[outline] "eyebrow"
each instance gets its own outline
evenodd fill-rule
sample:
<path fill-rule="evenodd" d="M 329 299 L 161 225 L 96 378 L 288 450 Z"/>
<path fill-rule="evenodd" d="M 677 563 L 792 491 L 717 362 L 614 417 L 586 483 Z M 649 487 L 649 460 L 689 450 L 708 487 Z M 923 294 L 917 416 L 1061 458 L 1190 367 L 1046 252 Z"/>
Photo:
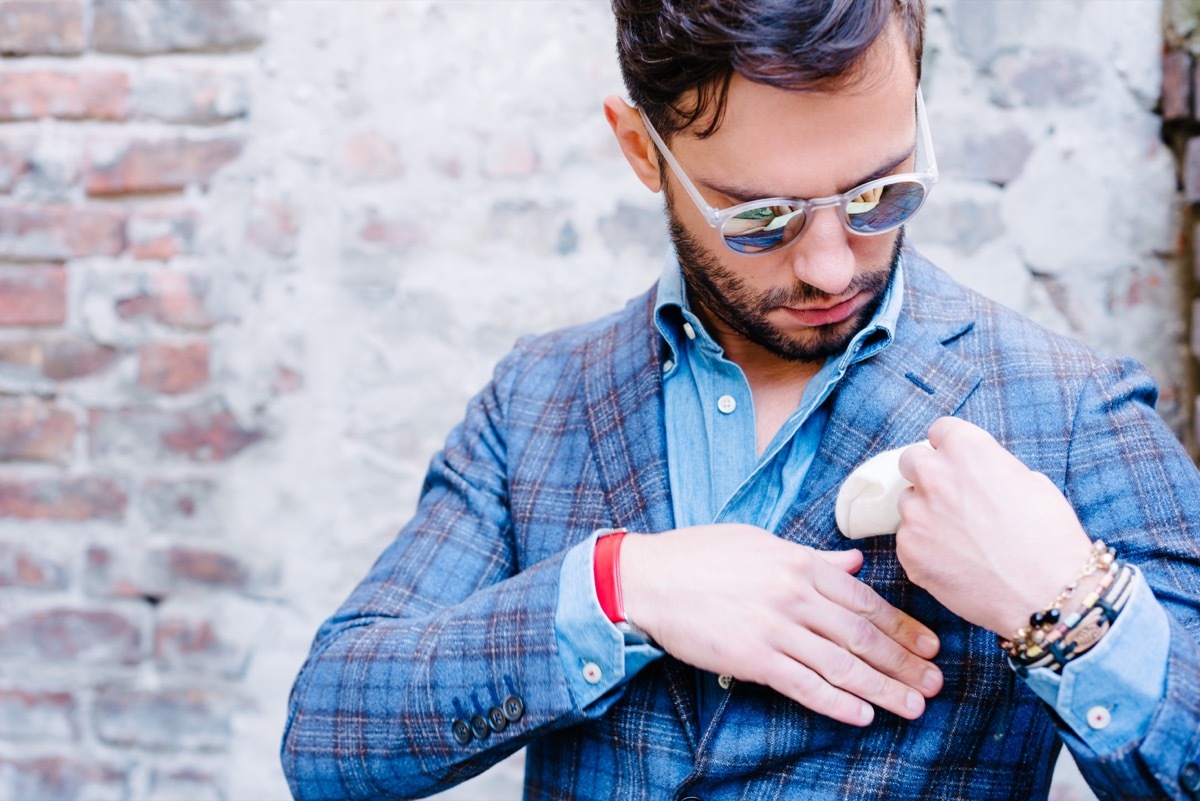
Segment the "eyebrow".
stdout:
<path fill-rule="evenodd" d="M 756 191 L 750 187 L 738 186 L 710 180 L 696 179 L 695 183 L 734 200 L 740 204 L 768 198 L 781 197 L 796 197 L 785 193 L 767 193 Z M 842 194 L 854 188 L 892 173 L 897 167 L 914 154 L 916 149 L 915 142 L 913 147 L 903 154 L 891 160 L 886 164 L 868 175 L 839 189 L 837 194 Z"/>

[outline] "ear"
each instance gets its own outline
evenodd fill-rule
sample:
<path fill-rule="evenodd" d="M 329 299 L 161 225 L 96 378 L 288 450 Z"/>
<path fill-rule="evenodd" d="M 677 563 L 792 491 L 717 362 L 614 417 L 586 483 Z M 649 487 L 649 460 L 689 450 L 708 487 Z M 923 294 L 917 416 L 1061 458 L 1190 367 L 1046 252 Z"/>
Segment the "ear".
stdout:
<path fill-rule="evenodd" d="M 662 177 L 659 171 L 657 151 L 645 128 L 640 113 L 621 98 L 614 95 L 608 97 L 604 102 L 604 110 L 605 116 L 613 131 L 619 146 L 638 178 L 653 192 L 662 190 Z"/>

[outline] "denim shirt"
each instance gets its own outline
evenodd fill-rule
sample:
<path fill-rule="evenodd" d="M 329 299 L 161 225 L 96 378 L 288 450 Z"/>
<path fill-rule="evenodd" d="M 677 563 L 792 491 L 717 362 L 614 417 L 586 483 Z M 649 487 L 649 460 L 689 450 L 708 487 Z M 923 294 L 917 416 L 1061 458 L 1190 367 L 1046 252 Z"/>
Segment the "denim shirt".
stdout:
<path fill-rule="evenodd" d="M 822 436 L 828 414 L 827 399 L 851 365 L 873 357 L 892 342 L 904 295 L 903 263 L 899 264 L 875 316 L 852 340 L 845 352 L 829 358 L 808 384 L 798 406 L 759 457 L 751 390 L 739 366 L 729 360 L 689 307 L 682 274 L 672 252 L 659 283 L 654 319 L 667 347 L 663 381 L 669 475 L 676 527 L 737 522 L 775 530 L 805 477 Z M 1170 624 L 1142 576 L 1137 574 L 1134 595 L 1106 637 L 1091 652 L 1067 664 L 1061 676 L 1045 668 L 1029 671 L 1026 681 L 1033 691 L 1053 708 L 1077 736 L 1100 755 L 1141 739 L 1165 693 Z M 603 613 L 597 600 L 592 569 L 595 534 L 572 548 L 563 562 L 556 622 L 559 653 L 571 690 L 580 706 L 588 706 L 664 653 L 640 641 L 627 641 Z M 698 718 L 706 727 L 726 691 L 714 675 L 697 670 Z"/>

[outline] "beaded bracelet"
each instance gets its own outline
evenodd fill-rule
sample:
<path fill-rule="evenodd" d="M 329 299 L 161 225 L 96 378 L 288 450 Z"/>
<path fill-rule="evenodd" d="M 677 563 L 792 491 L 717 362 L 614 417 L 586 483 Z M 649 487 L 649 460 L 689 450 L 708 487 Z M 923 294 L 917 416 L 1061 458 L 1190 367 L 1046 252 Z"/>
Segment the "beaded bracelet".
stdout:
<path fill-rule="evenodd" d="M 1115 563 L 1102 585 L 1085 598 L 1080 608 L 1068 616 L 1045 637 L 1043 642 L 1013 660 L 1024 669 L 1047 667 L 1059 672 L 1066 663 L 1081 656 L 1098 643 L 1114 622 L 1118 614 L 1127 603 L 1133 592 L 1133 568 L 1121 563 Z"/>
<path fill-rule="evenodd" d="M 1085 610 L 1090 609 L 1109 587 L 1114 577 L 1115 554 L 1101 539 L 1093 542 L 1089 557 L 1076 579 L 1067 585 L 1048 607 L 1031 615 L 1029 625 L 1021 628 L 1008 640 L 997 634 L 997 642 L 1013 658 L 1023 662 L 1037 656 L 1029 656 L 1031 648 L 1038 657 L 1042 653 L 1041 645 L 1049 634 L 1062 622 L 1062 606 L 1075 592 L 1083 579 L 1100 569 L 1104 569 L 1109 572 L 1102 581 L 1103 589 L 1099 588 L 1088 596 Z M 1072 626 L 1063 626 L 1060 636 Z M 1072 623 L 1079 624 L 1077 617 Z"/>

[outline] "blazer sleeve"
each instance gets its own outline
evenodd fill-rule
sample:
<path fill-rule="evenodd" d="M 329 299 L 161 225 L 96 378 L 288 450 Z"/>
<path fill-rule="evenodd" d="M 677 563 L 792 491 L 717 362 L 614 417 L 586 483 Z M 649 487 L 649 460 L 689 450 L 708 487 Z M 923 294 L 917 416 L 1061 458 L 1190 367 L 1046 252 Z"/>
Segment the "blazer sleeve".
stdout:
<path fill-rule="evenodd" d="M 1089 535 L 1115 545 L 1119 557 L 1138 565 L 1169 619 L 1170 636 L 1165 693 L 1143 738 L 1111 753 L 1097 754 L 1056 718 L 1061 737 L 1072 752 L 1086 780 L 1101 799 L 1200 799 L 1200 475 L 1190 457 L 1154 410 L 1156 390 L 1152 380 L 1136 361 L 1118 360 L 1105 363 L 1093 373 L 1083 391 L 1074 422 L 1066 478 L 1067 495 Z"/>
<path fill-rule="evenodd" d="M 499 364 L 491 383 L 471 401 L 465 418 L 432 461 L 414 519 L 397 536 L 339 611 L 319 628 L 310 653 L 293 686 L 281 754 L 285 774 L 296 799 L 371 799 L 423 797 L 476 775 L 546 731 L 604 713 L 623 690 L 581 709 L 570 692 L 556 644 L 555 616 L 564 551 L 522 570 L 518 566 L 508 499 L 506 404 L 521 366 L 521 346 Z"/>

